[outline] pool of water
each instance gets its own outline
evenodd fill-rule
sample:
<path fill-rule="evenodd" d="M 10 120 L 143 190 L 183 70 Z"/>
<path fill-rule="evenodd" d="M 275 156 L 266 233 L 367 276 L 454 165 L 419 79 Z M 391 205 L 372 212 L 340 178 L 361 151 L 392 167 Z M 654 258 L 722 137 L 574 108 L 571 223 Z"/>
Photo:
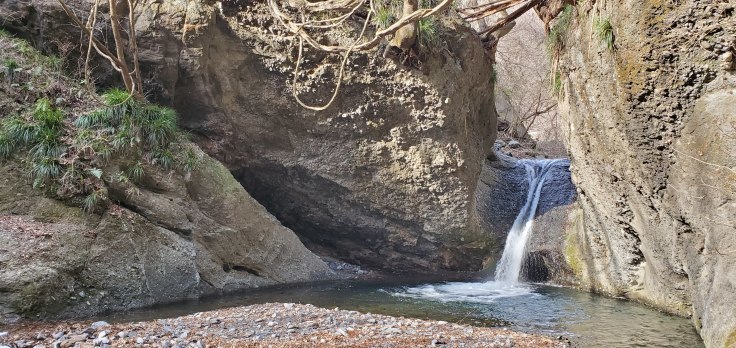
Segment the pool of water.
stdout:
<path fill-rule="evenodd" d="M 487 326 L 501 326 L 527 332 L 566 336 L 582 347 L 705 347 L 689 320 L 669 315 L 626 300 L 609 298 L 564 288 L 533 284 L 518 286 L 507 286 L 493 282 L 449 282 L 402 284 L 391 282 L 330 282 L 296 287 L 274 288 L 132 311 L 104 318 L 113 321 L 135 321 L 177 316 L 226 307 L 271 302 L 309 303 L 320 307 L 345 309 L 382 314 Z"/>

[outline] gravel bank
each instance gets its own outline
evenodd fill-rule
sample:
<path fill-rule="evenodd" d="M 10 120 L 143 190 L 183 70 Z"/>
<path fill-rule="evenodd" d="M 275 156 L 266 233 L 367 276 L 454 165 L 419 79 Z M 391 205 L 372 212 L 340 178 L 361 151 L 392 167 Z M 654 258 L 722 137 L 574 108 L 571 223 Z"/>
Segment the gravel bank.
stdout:
<path fill-rule="evenodd" d="M 308 305 L 276 303 L 269 303 L 204 312 L 175 318 L 133 323 L 109 324 L 105 322 L 94 322 L 28 323 L 0 328 L 0 348 L 15 347 L 145 347 L 386 347 L 568 347 L 570 343 L 547 337 L 520 333 L 502 329 L 484 328 L 437 321 L 430 321 L 361 313 L 336 309 L 330 310 Z"/>

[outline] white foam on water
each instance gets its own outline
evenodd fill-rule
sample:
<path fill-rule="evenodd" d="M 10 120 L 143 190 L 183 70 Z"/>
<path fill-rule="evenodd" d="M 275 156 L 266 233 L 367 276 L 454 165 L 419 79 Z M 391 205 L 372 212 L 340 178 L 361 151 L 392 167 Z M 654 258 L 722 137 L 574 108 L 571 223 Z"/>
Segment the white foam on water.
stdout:
<path fill-rule="evenodd" d="M 505 298 L 528 295 L 533 293 L 533 288 L 529 285 L 519 284 L 519 278 L 526 251 L 527 245 L 532 233 L 534 221 L 543 185 L 552 167 L 565 160 L 520 160 L 517 165 L 524 166 L 529 187 L 525 203 L 516 218 L 507 238 L 502 256 L 496 268 L 494 281 L 482 282 L 452 282 L 437 284 L 428 284 L 405 288 L 391 293 L 396 296 L 447 302 L 492 303 L 500 299 Z"/>
<path fill-rule="evenodd" d="M 452 282 L 437 284 L 428 284 L 412 287 L 410 287 L 391 293 L 396 296 L 420 299 L 425 299 L 443 302 L 491 303 L 497 301 L 498 299 L 532 294 L 533 290 L 531 286 L 519 285 L 493 281 L 486 282 Z"/>

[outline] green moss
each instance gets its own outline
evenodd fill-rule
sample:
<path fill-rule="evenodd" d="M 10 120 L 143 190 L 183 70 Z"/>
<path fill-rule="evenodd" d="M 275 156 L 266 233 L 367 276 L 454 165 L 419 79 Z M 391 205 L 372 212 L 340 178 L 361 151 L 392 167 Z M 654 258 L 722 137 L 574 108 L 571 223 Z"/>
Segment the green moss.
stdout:
<path fill-rule="evenodd" d="M 35 209 L 34 214 L 33 213 L 35 220 L 45 223 L 72 222 L 81 222 L 85 220 L 85 216 L 81 210 L 65 205 L 53 199 L 43 199 Z"/>
<path fill-rule="evenodd" d="M 564 256 L 566 261 L 568 265 L 572 270 L 576 277 L 582 278 L 584 271 L 584 262 L 580 256 L 580 252 L 578 248 L 578 240 L 573 228 L 571 232 L 568 233 L 565 243 Z"/>
<path fill-rule="evenodd" d="M 729 335 L 727 336 L 724 344 L 724 348 L 736 348 L 736 329 L 733 329 Z"/>
<path fill-rule="evenodd" d="M 554 74 L 553 83 L 553 92 L 560 98 L 563 94 L 563 85 L 561 73 L 557 70 Z"/>

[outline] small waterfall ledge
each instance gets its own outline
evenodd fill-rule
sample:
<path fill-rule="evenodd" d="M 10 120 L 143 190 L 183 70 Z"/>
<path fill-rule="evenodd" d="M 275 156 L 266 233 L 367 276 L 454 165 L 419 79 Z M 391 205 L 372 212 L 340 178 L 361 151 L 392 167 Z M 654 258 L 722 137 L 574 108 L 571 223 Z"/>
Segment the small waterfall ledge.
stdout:
<path fill-rule="evenodd" d="M 528 243 L 532 234 L 541 194 L 547 177 L 556 172 L 550 169 L 560 164 L 569 166 L 569 162 L 565 159 L 539 160 L 524 159 L 517 162 L 517 166 L 523 166 L 525 170 L 528 184 L 528 188 L 525 203 L 519 212 L 508 234 L 502 256 L 497 265 L 494 279 L 497 281 L 512 284 L 518 283 L 526 253 Z"/>
<path fill-rule="evenodd" d="M 476 193 L 477 213 L 489 237 L 496 246 L 495 252 L 497 256 L 488 262 L 487 269 L 489 273 L 496 269 L 495 279 L 512 283 L 520 281 L 549 282 L 565 285 L 576 285 L 574 273 L 567 264 L 564 257 L 568 218 L 577 194 L 575 185 L 572 183 L 568 159 L 517 159 L 497 153 L 497 159 L 485 163 Z M 522 237 L 524 242 L 515 242 Z M 509 245 L 516 245 L 510 249 Z"/>

